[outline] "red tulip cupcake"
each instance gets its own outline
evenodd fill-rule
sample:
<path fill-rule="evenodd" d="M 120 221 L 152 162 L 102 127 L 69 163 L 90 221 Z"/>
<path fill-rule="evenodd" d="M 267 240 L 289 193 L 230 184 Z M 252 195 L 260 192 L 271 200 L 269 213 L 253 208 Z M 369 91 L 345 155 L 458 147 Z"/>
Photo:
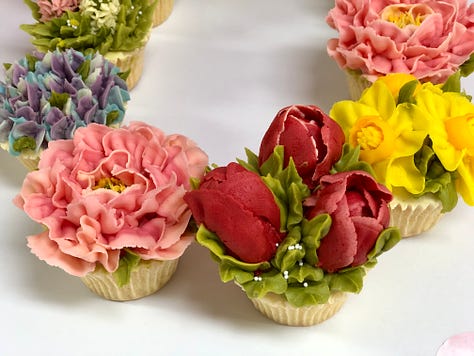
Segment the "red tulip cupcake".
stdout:
<path fill-rule="evenodd" d="M 186 194 L 184 199 L 189 205 L 199 229 L 196 237 L 198 242 L 209 249 L 213 257 L 219 264 L 219 273 L 223 282 L 234 281 L 242 288 L 258 310 L 277 323 L 296 326 L 315 325 L 334 315 L 343 305 L 348 292 L 359 293 L 366 270 L 375 264 L 379 255 L 394 246 L 400 239 L 399 231 L 388 226 L 390 218 L 388 204 L 392 198 L 390 192 L 374 180 L 370 174 L 359 169 L 366 166 L 357 160 L 357 155 L 343 147 L 344 135 L 340 127 L 316 106 L 300 106 L 286 107 L 279 112 L 262 140 L 259 155 L 247 151 L 248 159 L 216 168 L 205 175 L 196 189 Z"/>
<path fill-rule="evenodd" d="M 181 135 L 166 135 L 160 130 L 144 123 L 136 122 L 121 128 L 113 129 L 103 125 L 93 124 L 78 129 L 72 140 L 54 140 L 44 151 L 39 162 L 38 170 L 28 173 L 15 203 L 27 213 L 29 217 L 45 227 L 43 232 L 28 237 L 28 246 L 36 256 L 52 266 L 57 266 L 73 276 L 79 277 L 94 292 L 107 299 L 116 300 L 127 300 L 140 298 L 155 292 L 170 279 L 176 268 L 178 260 L 195 236 L 188 229 L 191 212 L 184 200 L 184 195 L 190 188 L 190 177 L 201 178 L 208 163 L 206 154 L 187 138 Z"/>

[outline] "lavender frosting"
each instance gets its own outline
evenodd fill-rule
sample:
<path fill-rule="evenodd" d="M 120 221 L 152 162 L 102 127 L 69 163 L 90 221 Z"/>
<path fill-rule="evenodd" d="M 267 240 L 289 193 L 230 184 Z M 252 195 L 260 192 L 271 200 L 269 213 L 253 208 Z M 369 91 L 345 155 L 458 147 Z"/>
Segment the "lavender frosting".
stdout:
<path fill-rule="evenodd" d="M 121 125 L 125 111 L 125 104 L 130 98 L 126 83 L 119 75 L 119 69 L 98 53 L 86 55 L 72 49 L 28 55 L 14 63 L 5 65 L 5 81 L 0 81 L 0 144 L 9 150 L 11 154 L 18 155 L 25 150 L 32 150 L 37 152 L 42 148 L 46 148 L 49 141 L 61 139 L 71 139 L 77 128 L 93 123 L 108 125 Z"/>

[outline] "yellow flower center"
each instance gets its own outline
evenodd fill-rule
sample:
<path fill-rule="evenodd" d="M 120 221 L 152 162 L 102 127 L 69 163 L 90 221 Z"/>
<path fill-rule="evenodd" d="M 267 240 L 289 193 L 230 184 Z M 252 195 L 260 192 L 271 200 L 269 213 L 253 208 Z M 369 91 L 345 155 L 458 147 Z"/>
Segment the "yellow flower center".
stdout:
<path fill-rule="evenodd" d="M 454 117 L 450 118 L 445 121 L 445 127 L 448 137 L 449 142 L 458 150 L 467 149 L 474 150 L 474 114 L 471 113 L 463 116 Z"/>
<path fill-rule="evenodd" d="M 349 132 L 349 142 L 351 146 L 360 146 L 361 151 L 360 156 L 361 158 L 371 164 L 385 159 L 391 155 L 395 148 L 394 142 L 395 140 L 394 134 L 392 128 L 384 121 L 380 118 L 375 116 L 366 116 L 359 118 Z"/>
<path fill-rule="evenodd" d="M 386 21 L 393 23 L 399 27 L 399 28 L 403 28 L 410 25 L 420 26 L 426 17 L 432 14 L 433 10 L 429 6 L 422 4 L 397 4 L 388 6 L 383 10 L 381 14 L 381 18 Z"/>
<path fill-rule="evenodd" d="M 105 177 L 100 179 L 97 183 L 92 189 L 95 190 L 100 188 L 109 189 L 119 193 L 123 192 L 126 188 L 127 187 L 121 180 L 114 177 Z"/>

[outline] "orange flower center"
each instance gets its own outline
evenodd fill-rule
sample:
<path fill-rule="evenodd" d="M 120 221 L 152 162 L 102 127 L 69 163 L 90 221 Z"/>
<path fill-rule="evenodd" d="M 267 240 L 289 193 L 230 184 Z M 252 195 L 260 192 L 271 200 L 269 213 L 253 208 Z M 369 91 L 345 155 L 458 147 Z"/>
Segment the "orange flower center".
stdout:
<path fill-rule="evenodd" d="M 97 183 L 92 189 L 95 190 L 101 188 L 112 190 L 119 193 L 122 193 L 126 188 L 127 187 L 121 180 L 114 177 L 105 177 L 100 179 Z"/>
<path fill-rule="evenodd" d="M 430 15 L 434 12 L 430 7 L 424 4 L 395 4 L 386 7 L 381 14 L 381 18 L 386 21 L 393 23 L 399 27 L 399 28 L 403 28 L 410 25 L 420 26 L 426 17 Z"/>
<path fill-rule="evenodd" d="M 359 118 L 349 132 L 349 143 L 353 146 L 360 146 L 361 150 L 360 157 L 364 160 L 371 164 L 385 159 L 391 155 L 395 149 L 394 142 L 395 140 L 392 128 L 384 121 L 380 118 L 375 116 L 365 116 L 360 118 Z"/>
<path fill-rule="evenodd" d="M 474 114 L 470 113 L 463 116 L 454 117 L 450 118 L 445 121 L 445 128 L 448 135 L 448 140 L 456 149 L 461 150 L 466 148 L 471 150 L 474 149 Z"/>

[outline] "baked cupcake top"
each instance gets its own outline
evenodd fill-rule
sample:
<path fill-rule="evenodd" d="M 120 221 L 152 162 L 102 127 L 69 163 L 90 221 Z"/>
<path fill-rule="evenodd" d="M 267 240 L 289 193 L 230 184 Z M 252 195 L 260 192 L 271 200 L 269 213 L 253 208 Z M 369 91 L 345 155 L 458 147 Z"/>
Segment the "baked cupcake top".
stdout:
<path fill-rule="evenodd" d="M 36 152 L 47 147 L 50 141 L 72 138 L 77 128 L 94 123 L 105 125 L 119 126 L 123 120 L 126 104 L 130 97 L 125 82 L 120 76 L 119 69 L 108 61 L 100 54 L 86 55 L 72 49 L 27 55 L 14 63 L 5 65 L 5 80 L 0 83 L 0 144 L 14 156 L 29 151 Z"/>
<path fill-rule="evenodd" d="M 348 143 L 352 147 L 360 147 L 360 158 L 370 164 L 374 171 L 376 179 L 388 187 L 394 193 L 418 197 L 428 193 L 434 194 L 442 203 L 444 212 L 452 210 L 456 206 L 459 193 L 468 205 L 474 205 L 474 167 L 472 163 L 474 156 L 474 106 L 466 95 L 460 92 L 457 80 L 448 81 L 445 85 L 435 85 L 429 82 L 423 84 L 413 76 L 406 74 L 393 74 L 378 78 L 370 88 L 365 90 L 358 101 L 347 100 L 334 103 L 329 115 L 341 125 Z"/>
<path fill-rule="evenodd" d="M 62 1 L 52 0 L 23 0 L 31 8 L 35 24 L 22 24 L 21 28 L 32 36 L 32 42 L 37 49 L 44 52 L 48 50 L 71 48 L 84 52 L 91 51 L 97 51 L 103 54 L 112 51 L 132 51 L 145 45 L 152 25 L 153 13 L 158 0 L 66 0 Z"/>
<path fill-rule="evenodd" d="M 72 139 L 53 141 L 43 153 L 37 170 L 27 174 L 19 194 L 15 199 L 15 204 L 26 212 L 31 219 L 45 227 L 42 232 L 28 237 L 28 245 L 33 253 L 52 266 L 56 266 L 75 276 L 83 276 L 101 267 L 114 274 L 119 285 L 128 283 L 129 271 L 141 260 L 172 260 L 180 257 L 195 236 L 187 230 L 191 213 L 183 198 L 185 192 L 191 189 L 190 178 L 201 178 L 208 163 L 207 155 L 190 139 L 180 134 L 165 135 L 161 130 L 141 122 L 134 122 L 127 126 L 115 128 L 94 124 L 79 128 Z"/>
<path fill-rule="evenodd" d="M 296 105 L 280 111 L 262 140 L 259 156 L 247 150 L 248 159 L 210 170 L 191 192 L 185 196 L 198 226 L 197 241 L 211 251 L 211 255 L 219 264 L 220 277 L 225 282 L 233 280 L 241 286 L 250 298 L 259 298 L 270 292 L 281 295 L 296 307 L 326 303 L 331 293 L 337 291 L 360 292 L 366 269 L 375 265 L 378 256 L 392 247 L 400 240 L 399 230 L 389 227 L 390 215 L 388 205 L 392 197 L 390 192 L 374 180 L 371 175 L 360 168 L 369 168 L 357 160 L 357 152 L 343 148 L 344 136 L 341 128 L 317 107 Z"/>

